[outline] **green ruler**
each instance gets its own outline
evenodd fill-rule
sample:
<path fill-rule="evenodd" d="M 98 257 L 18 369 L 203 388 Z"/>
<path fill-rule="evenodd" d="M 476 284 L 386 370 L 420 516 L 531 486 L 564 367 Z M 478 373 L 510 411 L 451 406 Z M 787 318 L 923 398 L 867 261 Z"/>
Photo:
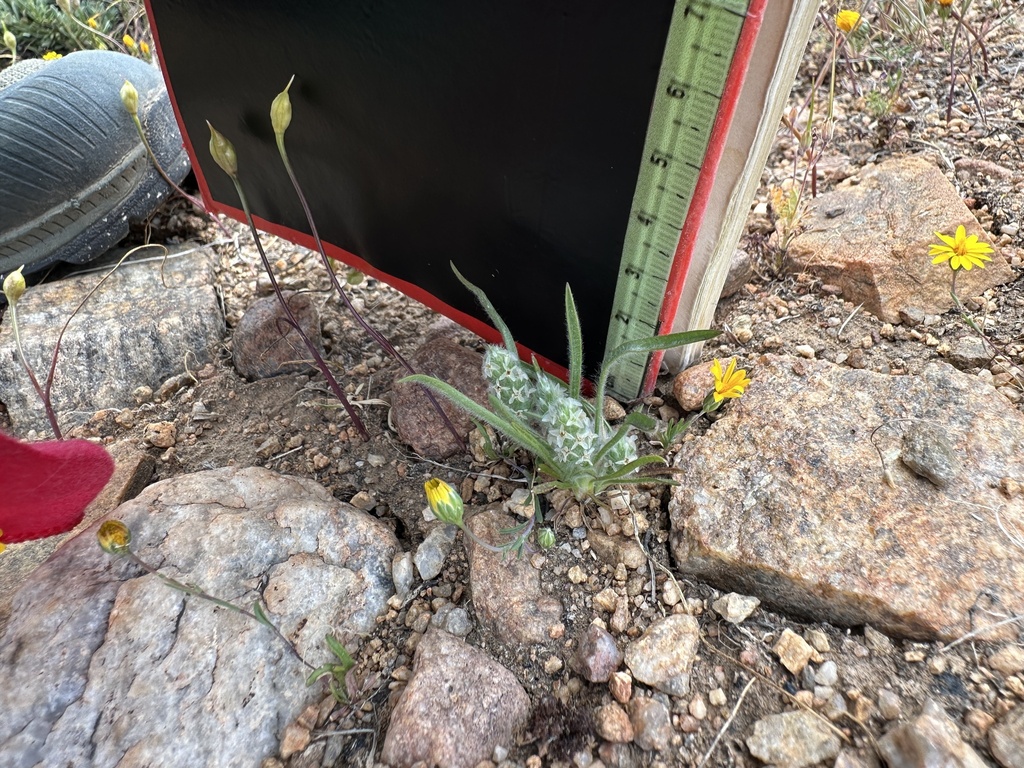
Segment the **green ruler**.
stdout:
<path fill-rule="evenodd" d="M 626 341 L 660 333 L 659 320 L 681 234 L 700 175 L 750 0 L 687 0 L 675 6 L 653 105 L 621 261 L 606 347 L 609 351 Z M 640 395 L 647 370 L 647 360 L 633 354 L 615 365 L 608 380 L 609 389 L 621 398 L 631 401 Z"/>

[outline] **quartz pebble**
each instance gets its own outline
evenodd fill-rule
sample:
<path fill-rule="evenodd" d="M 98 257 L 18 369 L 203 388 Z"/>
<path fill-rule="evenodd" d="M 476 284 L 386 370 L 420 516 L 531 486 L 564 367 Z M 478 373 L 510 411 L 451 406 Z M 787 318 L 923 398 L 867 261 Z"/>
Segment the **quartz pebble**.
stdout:
<path fill-rule="evenodd" d="M 634 733 L 634 742 L 641 748 L 647 750 L 661 751 L 667 748 L 673 732 L 670 713 L 665 704 L 653 698 L 639 697 L 631 702 L 629 709 L 630 722 Z"/>
<path fill-rule="evenodd" d="M 591 682 L 606 682 L 622 663 L 623 655 L 614 638 L 603 628 L 597 624 L 591 624 L 580 639 L 576 657 L 578 666 L 585 678 Z"/>
<path fill-rule="evenodd" d="M 728 593 L 715 600 L 712 604 L 712 608 L 727 621 L 734 624 L 739 624 L 749 617 L 754 610 L 761 604 L 759 598 L 732 593 Z"/>
<path fill-rule="evenodd" d="M 608 683 L 610 692 L 613 698 L 620 703 L 625 703 L 629 701 L 632 696 L 632 677 L 627 671 L 617 671 L 610 676 Z"/>
<path fill-rule="evenodd" d="M 634 730 L 629 717 L 623 707 L 617 703 L 611 703 L 603 706 L 597 711 L 595 722 L 597 734 L 606 741 L 621 743 L 631 742 L 634 737 Z"/>
<path fill-rule="evenodd" d="M 816 657 L 820 659 L 816 651 L 801 637 L 791 630 L 786 628 L 773 648 L 773 650 L 782 664 L 793 674 L 799 674 L 809 662 Z"/>
<path fill-rule="evenodd" d="M 877 696 L 878 713 L 886 720 L 890 721 L 898 719 L 901 713 L 901 701 L 899 696 L 894 692 L 888 689 L 879 689 Z"/>

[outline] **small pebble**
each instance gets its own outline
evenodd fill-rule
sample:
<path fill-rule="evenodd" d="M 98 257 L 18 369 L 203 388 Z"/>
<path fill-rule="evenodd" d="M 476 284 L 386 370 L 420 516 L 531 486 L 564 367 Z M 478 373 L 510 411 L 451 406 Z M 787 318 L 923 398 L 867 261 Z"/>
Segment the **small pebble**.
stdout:
<path fill-rule="evenodd" d="M 715 688 L 710 691 L 708 695 L 708 700 L 711 705 L 718 707 L 726 706 L 727 698 L 725 692 L 720 688 Z"/>
<path fill-rule="evenodd" d="M 971 708 L 964 714 L 964 723 L 968 726 L 976 730 L 981 736 L 985 736 L 995 721 L 992 715 L 980 710 Z"/>
<path fill-rule="evenodd" d="M 698 720 L 703 720 L 707 714 L 707 707 L 702 696 L 696 696 L 689 702 L 688 711 L 692 716 Z"/>
<path fill-rule="evenodd" d="M 901 713 L 901 699 L 896 693 L 888 689 L 879 689 L 877 697 L 877 702 L 879 714 L 887 721 L 892 721 L 898 719 Z"/>
<path fill-rule="evenodd" d="M 632 698 L 632 677 L 627 671 L 617 671 L 609 679 L 608 683 L 610 692 L 614 699 L 620 703 L 626 703 Z"/>
<path fill-rule="evenodd" d="M 595 718 L 595 729 L 600 737 L 610 742 L 621 743 L 631 742 L 634 737 L 634 730 L 629 717 L 624 709 L 617 703 L 603 705 L 598 711 Z"/>
<path fill-rule="evenodd" d="M 782 664 L 793 674 L 799 674 L 809 662 L 819 654 L 801 637 L 791 630 L 786 628 L 773 648 L 773 650 Z"/>
<path fill-rule="evenodd" d="M 809 359 L 815 359 L 815 351 L 813 347 L 809 345 L 799 345 L 795 347 L 795 351 L 802 357 Z"/>
<path fill-rule="evenodd" d="M 829 660 L 822 664 L 814 675 L 815 681 L 818 685 L 827 686 L 835 686 L 838 681 L 838 669 L 837 664 L 833 661 Z"/>
<path fill-rule="evenodd" d="M 805 638 L 812 647 L 817 651 L 821 653 L 826 653 L 831 650 L 828 637 L 823 631 L 816 629 L 810 629 L 805 634 Z"/>

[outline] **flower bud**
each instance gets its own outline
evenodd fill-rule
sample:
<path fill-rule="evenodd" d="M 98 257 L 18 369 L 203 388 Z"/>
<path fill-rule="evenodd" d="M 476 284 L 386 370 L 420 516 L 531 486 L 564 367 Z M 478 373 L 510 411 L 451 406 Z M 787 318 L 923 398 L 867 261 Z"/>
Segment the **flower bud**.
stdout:
<path fill-rule="evenodd" d="M 26 283 L 22 271 L 25 265 L 23 265 L 11 273 L 4 279 L 2 289 L 10 305 L 15 305 L 21 297 L 26 288 Z"/>
<path fill-rule="evenodd" d="M 3 23 L 3 40 L 5 45 L 12 53 L 12 55 L 16 55 L 17 47 L 17 40 L 15 35 L 7 29 L 6 25 Z"/>
<path fill-rule="evenodd" d="M 122 36 L 122 41 L 126 48 L 132 51 L 137 50 L 137 45 L 131 35 L 126 34 Z"/>
<path fill-rule="evenodd" d="M 283 91 L 276 96 L 272 103 L 270 112 L 273 129 L 276 135 L 282 136 L 289 126 L 292 118 L 292 108 L 288 91 L 294 79 L 294 74 Z"/>
<path fill-rule="evenodd" d="M 537 534 L 537 541 L 539 546 L 543 549 L 550 549 L 556 543 L 556 539 L 553 529 L 545 527 L 540 529 Z"/>
<path fill-rule="evenodd" d="M 237 157 L 233 145 L 207 121 L 211 134 L 209 149 L 212 157 L 225 173 L 234 179 L 237 175 Z"/>
<path fill-rule="evenodd" d="M 118 520 L 108 520 L 101 525 L 97 533 L 98 542 L 101 548 L 109 554 L 120 555 L 128 552 L 131 541 L 131 531 L 124 523 Z"/>
<path fill-rule="evenodd" d="M 137 116 L 138 110 L 139 95 L 133 84 L 126 79 L 120 90 L 120 97 L 124 106 L 130 115 L 134 117 Z"/>
<path fill-rule="evenodd" d="M 425 490 L 430 508 L 436 518 L 446 523 L 462 526 L 464 504 L 461 497 L 452 486 L 437 478 L 432 478 L 425 483 Z"/>

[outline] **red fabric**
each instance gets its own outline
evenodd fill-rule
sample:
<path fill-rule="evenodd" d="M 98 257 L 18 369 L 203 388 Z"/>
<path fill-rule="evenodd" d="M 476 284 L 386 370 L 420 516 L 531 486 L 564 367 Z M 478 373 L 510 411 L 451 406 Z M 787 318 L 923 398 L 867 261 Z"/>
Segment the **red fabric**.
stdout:
<path fill-rule="evenodd" d="M 48 441 L 37 443 L 24 443 L 0 432 L 0 543 L 9 544 L 56 535 L 73 529 L 83 518 L 85 509 L 109 481 L 114 469 L 114 461 L 103 447 L 83 440 Z"/>

